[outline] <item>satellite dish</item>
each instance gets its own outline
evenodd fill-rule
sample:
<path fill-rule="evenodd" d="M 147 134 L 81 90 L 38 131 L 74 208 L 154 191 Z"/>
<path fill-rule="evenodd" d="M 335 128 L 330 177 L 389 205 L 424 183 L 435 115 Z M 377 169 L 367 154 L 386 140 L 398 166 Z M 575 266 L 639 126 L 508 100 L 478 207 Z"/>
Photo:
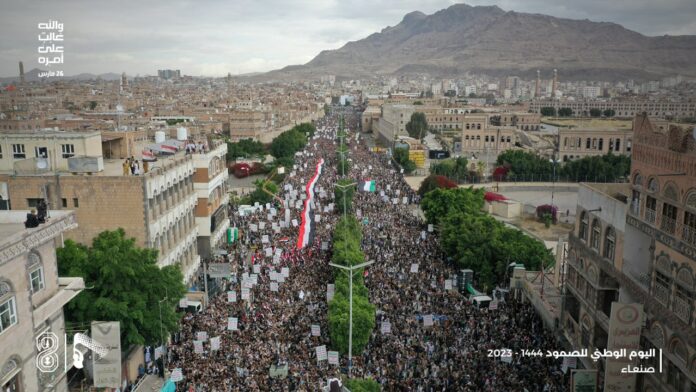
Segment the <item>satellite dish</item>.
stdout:
<path fill-rule="evenodd" d="M 47 169 L 48 167 L 48 163 L 47 159 L 43 158 L 41 158 L 36 161 L 36 168 L 42 170 Z"/>

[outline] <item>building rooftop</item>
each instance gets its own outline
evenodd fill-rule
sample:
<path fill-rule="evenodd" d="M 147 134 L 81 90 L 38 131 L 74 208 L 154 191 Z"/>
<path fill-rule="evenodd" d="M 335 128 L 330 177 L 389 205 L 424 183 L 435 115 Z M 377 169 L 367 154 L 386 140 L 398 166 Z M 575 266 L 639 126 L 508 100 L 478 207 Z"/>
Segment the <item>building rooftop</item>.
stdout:
<path fill-rule="evenodd" d="M 581 183 L 585 186 L 590 189 L 603 194 L 609 197 L 617 200 L 624 203 L 628 203 L 631 193 L 631 187 L 629 183 Z"/>
<path fill-rule="evenodd" d="M 12 210 L 10 211 L 0 211 L 0 262 L 4 261 L 7 257 L 13 257 L 17 250 L 12 245 L 17 243 L 21 243 L 23 247 L 29 247 L 35 241 L 41 242 L 46 239 L 51 238 L 63 231 L 76 226 L 74 212 L 69 210 L 49 210 L 49 221 L 34 228 L 25 228 L 24 223 L 29 210 Z M 52 229 L 43 231 L 49 227 Z M 58 230 L 54 230 L 57 226 Z"/>

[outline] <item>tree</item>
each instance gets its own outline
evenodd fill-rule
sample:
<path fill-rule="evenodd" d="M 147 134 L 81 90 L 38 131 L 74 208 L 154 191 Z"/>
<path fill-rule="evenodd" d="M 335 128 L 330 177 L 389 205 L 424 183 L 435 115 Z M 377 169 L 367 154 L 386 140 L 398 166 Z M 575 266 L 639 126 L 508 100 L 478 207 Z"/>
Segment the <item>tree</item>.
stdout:
<path fill-rule="evenodd" d="M 415 105 L 423 105 L 423 102 L 421 101 L 416 101 L 412 104 Z M 421 92 L 421 96 L 422 98 L 422 94 Z"/>
<path fill-rule="evenodd" d="M 476 93 L 472 92 L 467 96 L 470 98 L 475 98 L 477 97 Z"/>
<path fill-rule="evenodd" d="M 419 188 L 418 193 L 421 197 L 433 190 L 440 188 L 449 189 L 457 187 L 457 184 L 452 181 L 445 176 L 435 175 L 431 175 L 426 177 Z"/>
<path fill-rule="evenodd" d="M 366 296 L 356 294 L 357 289 L 364 286 L 358 285 L 354 282 L 353 287 L 354 291 L 353 298 L 353 321 L 352 352 L 355 354 L 361 353 L 363 349 L 367 344 L 375 325 L 375 309 L 374 305 L 370 304 Z M 336 349 L 343 354 L 348 353 L 349 329 L 350 316 L 349 309 L 349 301 L 347 296 L 337 290 L 329 304 L 329 310 L 328 321 L 332 347 Z"/>
<path fill-rule="evenodd" d="M 480 214 L 484 204 L 484 190 L 480 189 L 466 188 L 461 188 L 445 189 L 439 188 L 425 194 L 420 204 L 426 218 L 429 223 L 437 224 L 443 218 L 455 212 L 460 212 L 471 215 Z"/>
<path fill-rule="evenodd" d="M 227 142 L 228 148 L 227 155 L 226 157 L 228 162 L 234 161 L 239 158 L 243 157 L 245 158 L 254 157 L 258 157 L 262 156 L 267 152 L 263 144 L 250 138 L 243 139 L 236 142 Z"/>
<path fill-rule="evenodd" d="M 428 127 L 427 121 L 424 113 L 420 112 L 414 112 L 411 116 L 410 121 L 406 125 L 406 129 L 408 133 L 412 138 L 420 140 L 426 135 Z"/>
<path fill-rule="evenodd" d="M 97 102 L 95 101 L 90 101 L 90 102 L 89 106 L 90 110 L 94 110 L 97 106 Z"/>
<path fill-rule="evenodd" d="M 591 117 L 599 117 L 602 115 L 602 111 L 601 110 L 596 108 L 591 108 L 589 112 Z"/>
<path fill-rule="evenodd" d="M 120 321 L 122 347 L 159 343 L 162 339 L 160 327 L 159 308 L 162 312 L 162 328 L 165 334 L 175 332 L 178 328 L 178 317 L 175 310 L 179 300 L 184 296 L 186 289 L 183 283 L 183 276 L 178 265 L 167 266 L 160 269 L 157 264 L 157 250 L 136 247 L 134 238 L 126 238 L 124 230 L 120 228 L 114 231 L 104 231 L 93 239 L 92 247 L 88 247 L 67 239 L 63 248 L 57 249 L 58 267 L 60 276 L 78 276 L 83 278 L 86 286 L 93 289 L 83 291 L 65 306 L 66 320 L 85 326 L 94 320 L 105 321 Z"/>
<path fill-rule="evenodd" d="M 607 109 L 603 111 L 603 115 L 606 117 L 613 117 L 615 115 L 615 111 L 612 109 Z"/>
<path fill-rule="evenodd" d="M 340 179 L 334 191 L 335 195 L 335 202 L 339 209 L 340 213 L 348 213 L 351 209 L 351 205 L 355 190 L 355 185 L 348 185 L 352 183 L 352 179 Z M 344 198 L 345 196 L 345 203 L 346 209 L 344 212 Z"/>
<path fill-rule="evenodd" d="M 396 162 L 403 168 L 405 174 L 409 174 L 413 172 L 416 168 L 416 163 L 409 159 L 409 150 L 406 148 L 395 148 L 393 157 Z"/>
<path fill-rule="evenodd" d="M 543 107 L 540 109 L 540 113 L 542 116 L 551 117 L 555 117 L 556 115 L 556 111 L 555 107 Z"/>
<path fill-rule="evenodd" d="M 573 116 L 573 110 L 570 108 L 565 107 L 563 108 L 559 108 L 558 111 L 558 115 L 561 117 L 569 117 Z"/>
<path fill-rule="evenodd" d="M 272 202 L 274 199 L 273 195 L 277 194 L 278 190 L 278 186 L 274 182 L 270 181 L 266 181 L 261 179 L 257 179 L 254 183 L 256 187 L 254 191 L 247 196 L 241 199 L 241 204 L 253 205 L 257 202 L 260 204 L 264 204 Z"/>
<path fill-rule="evenodd" d="M 307 142 L 306 136 L 300 131 L 294 128 L 293 128 L 281 134 L 272 141 L 270 149 L 271 154 L 276 158 L 289 157 L 294 157 L 294 154 L 304 148 Z"/>
<path fill-rule="evenodd" d="M 437 164 L 431 167 L 430 171 L 432 174 L 445 176 L 453 180 L 457 180 L 462 179 L 466 177 L 468 173 L 468 160 L 464 157 L 459 157 L 457 158 L 451 158 L 443 160 Z"/>
<path fill-rule="evenodd" d="M 580 181 L 585 180 L 604 182 L 612 182 L 628 176 L 630 172 L 631 160 L 628 156 L 609 153 L 602 156 L 590 156 L 568 162 L 561 168 L 561 174 L 566 177 Z"/>
<path fill-rule="evenodd" d="M 509 169 L 508 177 L 519 179 L 528 179 L 550 177 L 553 172 L 553 164 L 546 159 L 540 157 L 534 153 L 521 150 L 506 150 L 498 156 L 496 162 L 497 166 L 503 166 Z"/>

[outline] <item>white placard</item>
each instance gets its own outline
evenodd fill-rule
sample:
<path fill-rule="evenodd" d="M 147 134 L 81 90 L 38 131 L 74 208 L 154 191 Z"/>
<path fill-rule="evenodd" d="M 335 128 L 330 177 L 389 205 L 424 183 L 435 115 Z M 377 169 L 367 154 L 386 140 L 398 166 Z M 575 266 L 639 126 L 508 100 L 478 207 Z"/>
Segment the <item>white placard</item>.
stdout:
<path fill-rule="evenodd" d="M 289 276 L 289 272 L 290 272 L 288 267 L 284 267 L 281 269 L 281 273 L 284 278 L 288 278 Z"/>
<path fill-rule="evenodd" d="M 328 351 L 327 353 L 328 359 L 328 363 L 332 365 L 339 365 L 339 352 L 337 351 Z"/>
<path fill-rule="evenodd" d="M 249 288 L 244 288 L 244 286 L 241 290 L 241 296 L 242 300 L 249 300 L 250 298 L 250 292 Z"/>
<path fill-rule="evenodd" d="M 266 226 L 266 223 L 264 222 L 259 222 L 258 226 L 260 230 L 264 230 Z M 269 219 L 270 221 L 270 218 Z"/>
<path fill-rule="evenodd" d="M 229 317 L 228 320 L 228 324 L 227 329 L 233 331 L 237 331 L 238 329 L 238 319 L 235 317 Z"/>
<path fill-rule="evenodd" d="M 263 235 L 262 238 L 262 243 L 265 243 L 263 244 L 269 243 L 269 236 L 267 235 Z"/>
<path fill-rule="evenodd" d="M 228 297 L 228 302 L 232 303 L 236 302 L 236 291 L 228 291 L 227 295 Z"/>
<path fill-rule="evenodd" d="M 317 361 L 322 361 L 327 360 L 327 353 L 326 346 L 324 345 L 320 346 L 318 346 L 315 348 L 317 357 Z"/>
<path fill-rule="evenodd" d="M 183 298 L 179 300 L 179 307 L 182 308 L 186 308 L 188 305 L 188 300 L 185 298 Z"/>
<path fill-rule="evenodd" d="M 201 341 L 194 341 L 194 353 L 198 354 L 202 354 L 203 352 L 203 342 Z"/>
<path fill-rule="evenodd" d="M 412 265 L 411 263 L 410 272 L 413 273 L 418 273 L 419 268 L 419 264 L 413 263 Z"/>
<path fill-rule="evenodd" d="M 445 280 L 445 290 L 452 290 L 452 281 L 448 279 L 449 280 Z"/>
<path fill-rule="evenodd" d="M 380 330 L 382 334 L 390 334 L 391 332 L 391 323 L 388 321 L 383 321 L 381 324 Z"/>
<path fill-rule="evenodd" d="M 291 220 L 293 227 L 297 227 L 298 226 L 298 222 L 297 219 L 292 219 L 292 222 Z"/>
<path fill-rule="evenodd" d="M 425 240 L 426 238 L 426 231 L 422 231 L 421 234 L 421 239 Z"/>
<path fill-rule="evenodd" d="M 219 337 L 214 337 L 210 339 L 210 347 L 211 351 L 216 351 L 220 349 L 220 337 L 218 336 Z"/>
<path fill-rule="evenodd" d="M 431 314 L 429 315 L 423 315 L 423 323 L 424 327 L 428 327 L 433 326 L 433 315 Z"/>
<path fill-rule="evenodd" d="M 253 273 L 256 274 L 260 274 L 261 272 L 261 265 L 257 264 L 256 263 L 253 267 Z"/>
<path fill-rule="evenodd" d="M 272 252 L 273 252 L 272 248 L 266 248 L 264 249 L 265 255 L 265 257 L 270 257 L 272 256 Z"/>
<path fill-rule="evenodd" d="M 321 220 L 321 215 L 317 214 L 316 214 L 314 218 L 315 223 L 319 223 Z"/>
<path fill-rule="evenodd" d="M 408 204 L 408 197 L 403 197 L 403 203 L 404 205 Z"/>
<path fill-rule="evenodd" d="M 270 290 L 273 292 L 278 292 L 278 286 L 279 286 L 277 282 L 271 282 L 270 285 Z"/>
<path fill-rule="evenodd" d="M 335 291 L 335 285 L 333 284 L 327 284 L 327 302 L 331 301 L 333 299 Z"/>
<path fill-rule="evenodd" d="M 208 336 L 206 331 L 199 331 L 196 336 L 198 341 L 204 341 L 208 339 Z"/>
<path fill-rule="evenodd" d="M 399 200 L 398 198 L 393 198 L 392 201 L 393 204 L 396 205 L 398 204 Z"/>
<path fill-rule="evenodd" d="M 250 224 L 249 227 L 252 232 L 257 232 L 258 230 L 258 226 L 255 224 Z"/>
<path fill-rule="evenodd" d="M 434 230 L 434 225 L 432 224 L 428 224 L 428 226 L 427 231 L 432 233 Z"/>
<path fill-rule="evenodd" d="M 179 382 L 183 380 L 184 379 L 182 369 L 180 368 L 175 368 L 171 373 L 170 378 L 174 383 Z"/>
<path fill-rule="evenodd" d="M 320 327 L 320 325 L 313 324 L 312 326 L 311 324 L 311 335 L 316 337 L 321 336 Z"/>

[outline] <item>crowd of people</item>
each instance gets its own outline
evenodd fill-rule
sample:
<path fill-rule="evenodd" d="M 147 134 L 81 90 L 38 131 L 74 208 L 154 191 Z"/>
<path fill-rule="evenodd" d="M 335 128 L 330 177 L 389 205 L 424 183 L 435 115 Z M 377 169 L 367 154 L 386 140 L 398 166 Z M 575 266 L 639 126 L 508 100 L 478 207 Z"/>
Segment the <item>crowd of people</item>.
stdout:
<path fill-rule="evenodd" d="M 228 247 L 228 253 L 220 261 L 230 264 L 232 274 L 220 295 L 212 297 L 204 312 L 184 316 L 181 331 L 170 348 L 167 369 L 181 368 L 186 391 L 319 391 L 329 379 L 340 376 L 347 366 L 347 358 L 342 355 L 338 366 L 317 358 L 316 347 L 325 346 L 331 350 L 327 320 L 327 284 L 332 283 L 335 272 L 328 264 L 331 257 L 331 234 L 341 211 L 333 206 L 334 186 L 341 177 L 337 171 L 336 136 L 340 125 L 336 112 L 317 122 L 317 131 L 295 160 L 295 168 L 288 168 L 278 196 L 283 201 L 242 211 L 231 209 L 231 226 L 240 228 L 239 240 Z M 355 181 L 376 180 L 376 192 L 356 192 L 351 210 L 363 224 L 363 250 L 368 258 L 376 262 L 368 268 L 366 279 L 370 301 L 377 307 L 377 324 L 363 353 L 353 353 L 353 377 L 372 378 L 381 384 L 383 391 L 507 391 L 552 392 L 565 390 L 559 363 L 547 358 L 516 358 L 510 363 L 488 356 L 488 349 L 552 349 L 553 341 L 529 305 L 509 299 L 495 310 L 479 309 L 471 305 L 459 291 L 445 289 L 445 282 L 455 280 L 456 267 L 447 263 L 439 249 L 435 234 L 429 231 L 417 212 L 418 197 L 403 179 L 400 168 L 387 157 L 370 151 L 364 138 L 352 133 L 348 139 L 350 166 L 348 176 Z M 324 162 L 321 174 L 315 186 L 314 212 L 312 241 L 299 250 L 297 243 L 306 186 L 321 158 Z M 359 117 L 356 111 L 342 109 L 348 130 L 357 130 Z M 230 330 L 229 317 L 237 318 L 237 330 Z M 312 325 L 319 325 L 320 336 L 312 336 Z M 248 299 L 242 299 L 242 292 L 251 286 Z M 214 350 L 212 339 L 219 337 L 220 345 Z M 383 333 L 382 323 L 390 323 L 391 329 Z M 283 268 L 287 268 L 287 276 L 280 280 Z M 425 318 L 434 319 L 433 325 L 426 325 Z"/>

